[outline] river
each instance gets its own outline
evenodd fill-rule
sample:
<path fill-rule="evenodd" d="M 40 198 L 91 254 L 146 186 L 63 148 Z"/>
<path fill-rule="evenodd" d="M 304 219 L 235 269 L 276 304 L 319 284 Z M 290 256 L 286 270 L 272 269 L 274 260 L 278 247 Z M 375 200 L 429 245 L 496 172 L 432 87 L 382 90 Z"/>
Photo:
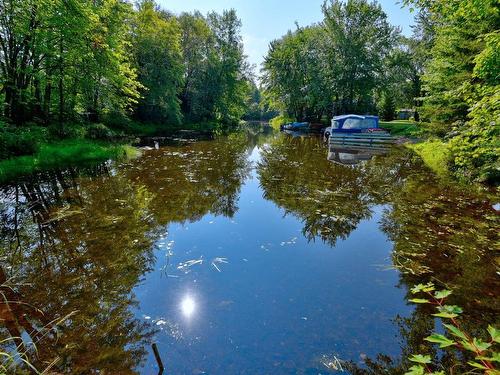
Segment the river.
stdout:
<path fill-rule="evenodd" d="M 497 322 L 499 314 L 498 240 L 499 216 L 494 193 L 438 179 L 425 167 L 419 157 L 402 147 L 372 154 L 329 149 L 319 136 L 297 137 L 273 132 L 270 128 L 253 126 L 231 135 L 203 141 L 169 143 L 134 160 L 71 168 L 34 175 L 0 187 L 1 240 L 0 247 L 3 301 L 0 305 L 1 338 L 18 337 L 2 343 L 4 350 L 24 353 L 37 368 L 45 368 L 55 360 L 60 372 L 76 374 L 156 374 L 159 368 L 150 345 L 156 342 L 167 374 L 320 374 L 335 373 L 376 374 L 388 367 L 395 375 L 408 367 L 407 357 L 432 348 L 422 339 L 441 325 L 426 307 L 409 303 L 409 289 L 418 283 L 431 281 L 453 290 L 452 303 L 463 307 L 465 327 L 474 334 Z M 465 363 L 458 353 L 451 352 L 434 358 L 445 367 Z"/>

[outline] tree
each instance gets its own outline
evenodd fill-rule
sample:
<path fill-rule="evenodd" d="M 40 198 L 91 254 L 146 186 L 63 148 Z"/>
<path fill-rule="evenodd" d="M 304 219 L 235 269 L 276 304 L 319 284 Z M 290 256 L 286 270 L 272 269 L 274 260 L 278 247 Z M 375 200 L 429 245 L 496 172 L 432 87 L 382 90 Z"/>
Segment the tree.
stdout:
<path fill-rule="evenodd" d="M 180 95 L 182 110 L 187 121 L 191 121 L 195 122 L 212 120 L 214 111 L 214 97 L 217 93 L 213 90 L 212 85 L 207 84 L 212 80 L 210 67 L 214 64 L 215 56 L 214 35 L 206 20 L 198 11 L 192 14 L 188 13 L 182 13 L 179 17 L 179 21 L 181 29 L 181 44 L 183 60 L 183 73 L 184 77 L 182 90 Z"/>
<path fill-rule="evenodd" d="M 179 124 L 182 116 L 178 96 L 182 82 L 183 69 L 182 64 L 181 36 L 179 22 L 173 17 L 167 18 L 161 13 L 153 0 L 143 0 L 138 7 L 134 22 L 134 39 L 133 43 L 138 67 L 138 78 L 143 87 L 142 96 L 136 109 L 136 117 L 144 121 L 165 122 L 173 124 Z"/>
<path fill-rule="evenodd" d="M 329 115 L 351 112 L 365 113 L 375 111 L 375 90 L 385 82 L 386 62 L 396 41 L 398 31 L 388 24 L 386 15 L 377 3 L 369 3 L 365 0 L 350 0 L 346 2 L 336 1 L 325 2 L 323 6 L 324 19 L 322 23 L 304 28 L 298 27 L 295 32 L 290 31 L 280 39 L 272 42 L 264 63 L 263 80 L 267 97 L 282 112 L 299 120 L 320 120 L 325 113 Z"/>
<path fill-rule="evenodd" d="M 418 6 L 428 15 L 433 25 L 434 33 L 429 61 L 426 65 L 423 77 L 423 117 L 433 123 L 435 129 L 444 129 L 444 133 L 451 136 L 452 167 L 456 174 L 471 179 L 494 182 L 499 180 L 499 151 L 498 138 L 500 131 L 499 93 L 500 89 L 500 60 L 499 56 L 500 34 L 498 27 L 500 23 L 500 14 L 497 1 L 493 0 L 476 1 L 458 0 L 449 1 L 439 0 L 430 1 L 416 0 L 406 1 Z"/>
<path fill-rule="evenodd" d="M 384 69 L 384 61 L 391 51 L 397 32 L 395 28 L 389 25 L 386 15 L 378 3 L 370 3 L 366 0 L 350 0 L 345 3 L 335 0 L 323 3 L 323 11 L 325 18 L 324 23 L 327 31 L 328 51 L 330 66 L 331 85 L 335 87 L 333 98 L 336 104 L 337 112 L 367 112 L 373 108 L 373 90 L 382 82 Z"/>
<path fill-rule="evenodd" d="M 234 9 L 225 11 L 220 15 L 214 12 L 208 14 L 207 21 L 214 35 L 214 39 L 215 53 L 209 61 L 210 73 L 211 79 L 206 83 L 211 85 L 212 91 L 215 95 L 214 106 L 214 113 L 215 119 L 225 124 L 231 124 L 237 122 L 245 112 L 245 101 L 248 86 L 246 82 L 249 77 L 249 67 L 246 62 L 243 47 L 241 33 L 241 22 L 238 18 Z"/>
<path fill-rule="evenodd" d="M 138 97 L 136 75 L 126 50 L 129 45 L 127 38 L 128 32 L 128 22 L 132 9 L 129 4 L 118 0 L 103 0 L 99 2 L 90 2 L 78 0 L 30 0 L 26 1 L 12 0 L 1 0 L 0 5 L 0 66 L 5 116 L 14 122 L 20 124 L 35 117 L 41 117 L 47 122 L 53 120 L 53 112 L 57 113 L 56 118 L 60 123 L 78 113 L 91 113 L 95 117 L 102 113 L 114 110 L 125 111 Z"/>

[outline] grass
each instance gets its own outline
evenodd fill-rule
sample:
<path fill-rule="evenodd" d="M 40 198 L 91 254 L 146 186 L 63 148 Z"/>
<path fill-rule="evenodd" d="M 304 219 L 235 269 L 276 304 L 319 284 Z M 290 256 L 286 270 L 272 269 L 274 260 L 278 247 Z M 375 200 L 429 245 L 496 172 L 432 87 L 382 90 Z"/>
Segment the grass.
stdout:
<path fill-rule="evenodd" d="M 431 139 L 421 143 L 407 145 L 409 148 L 414 150 L 423 160 L 426 165 L 438 175 L 442 177 L 445 177 L 449 175 L 449 171 L 450 153 L 448 144 L 440 140 L 435 139 Z"/>
<path fill-rule="evenodd" d="M 380 121 L 380 127 L 388 131 L 394 135 L 410 137 L 415 137 L 421 135 L 425 130 L 423 127 L 412 121 L 406 120 L 397 120 L 388 122 Z"/>
<path fill-rule="evenodd" d="M 33 155 L 22 156 L 0 161 L 0 183 L 2 183 L 20 176 L 29 174 L 58 167 L 72 165 L 77 165 L 91 162 L 102 161 L 113 158 L 118 158 L 122 157 L 129 158 L 137 154 L 137 150 L 130 146 L 118 145 L 112 145 L 79 139 L 68 140 L 42 145 L 39 151 Z"/>

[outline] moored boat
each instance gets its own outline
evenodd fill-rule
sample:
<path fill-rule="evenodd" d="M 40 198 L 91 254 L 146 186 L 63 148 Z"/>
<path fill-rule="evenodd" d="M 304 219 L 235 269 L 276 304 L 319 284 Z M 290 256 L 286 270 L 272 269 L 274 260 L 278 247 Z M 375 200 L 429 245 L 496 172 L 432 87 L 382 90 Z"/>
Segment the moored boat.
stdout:
<path fill-rule="evenodd" d="M 335 116 L 331 121 L 331 126 L 325 129 L 325 136 L 328 137 L 334 133 L 372 133 L 385 132 L 379 128 L 379 120 L 378 116 L 347 114 L 349 115 Z"/>
<path fill-rule="evenodd" d="M 287 124 L 281 126 L 280 128 L 282 131 L 285 130 L 293 131 L 302 130 L 308 130 L 309 128 L 309 123 L 307 122 L 295 122 Z"/>

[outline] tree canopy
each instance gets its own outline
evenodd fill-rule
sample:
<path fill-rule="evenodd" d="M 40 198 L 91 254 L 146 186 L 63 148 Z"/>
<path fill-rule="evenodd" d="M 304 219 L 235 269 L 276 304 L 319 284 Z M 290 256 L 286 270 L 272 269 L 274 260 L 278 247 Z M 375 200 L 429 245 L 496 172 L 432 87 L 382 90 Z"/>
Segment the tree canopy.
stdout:
<path fill-rule="evenodd" d="M 236 123 L 245 111 L 249 74 L 241 38 L 241 22 L 233 9 L 219 14 L 212 12 L 205 17 L 199 13 L 174 15 L 162 9 L 152 0 L 141 0 L 134 6 L 122 0 L 0 0 L 0 97 L 5 118 L 13 123 L 20 125 L 32 121 L 48 124 L 80 120 L 101 121 L 102 117 L 119 114 L 147 122 L 178 124 L 184 121 L 218 121 L 226 123 Z"/>

